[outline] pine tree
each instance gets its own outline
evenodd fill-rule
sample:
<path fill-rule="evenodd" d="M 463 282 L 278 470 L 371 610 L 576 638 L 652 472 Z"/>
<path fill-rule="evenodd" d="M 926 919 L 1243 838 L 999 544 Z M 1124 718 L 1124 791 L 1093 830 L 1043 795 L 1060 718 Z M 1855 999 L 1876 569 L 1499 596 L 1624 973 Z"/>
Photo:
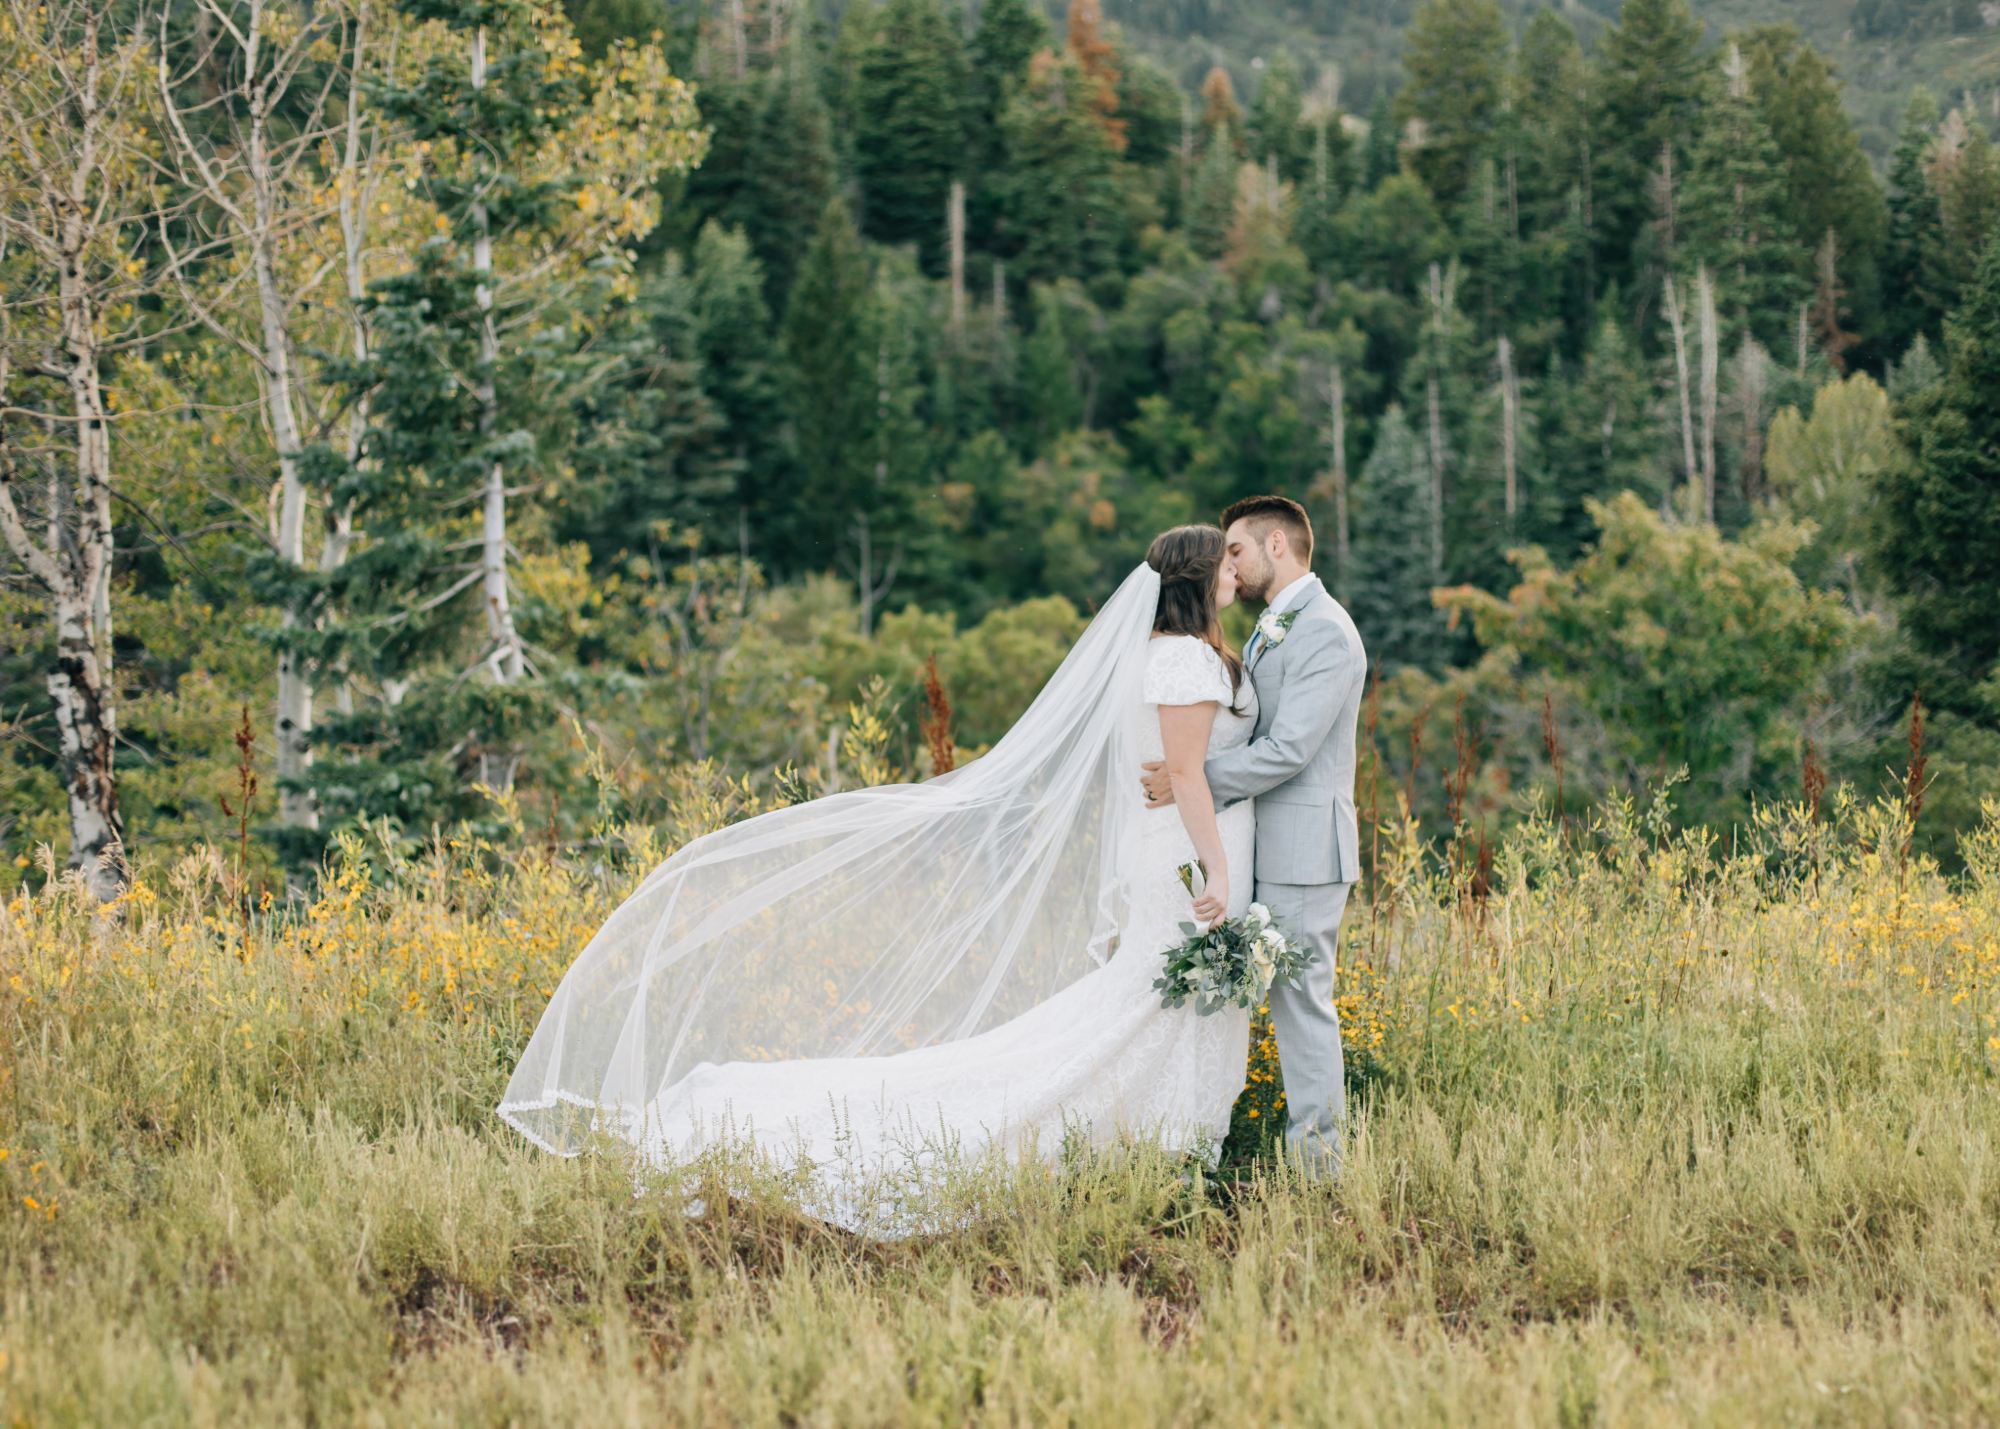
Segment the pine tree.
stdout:
<path fill-rule="evenodd" d="M 1886 345 L 1895 353 L 1905 352 L 1920 336 L 1940 336 L 1944 308 L 1934 288 L 1934 266 L 1943 238 L 1942 208 L 1929 176 L 1929 159 L 1940 115 L 1930 92 L 1919 85 L 1911 94 L 1889 175 L 1888 220 L 1883 267 Z"/>
<path fill-rule="evenodd" d="M 728 340 L 723 340 L 722 365 L 711 370 L 704 341 L 705 308 L 739 309 L 745 318 L 762 312 L 761 277 L 741 230 L 726 230 L 712 220 L 702 231 L 692 275 L 682 254 L 671 250 L 641 282 L 635 301 L 607 322 L 601 349 L 607 358 L 622 345 L 625 360 L 583 396 L 592 420 L 621 439 L 601 446 L 585 446 L 573 453 L 578 482 L 558 511 L 559 538 L 586 542 L 596 560 L 610 560 L 642 546 L 661 522 L 694 529 L 728 512 L 727 528 L 705 533 L 734 547 L 742 462 L 728 412 L 713 399 L 716 387 L 741 400 L 746 374 L 732 368 Z M 752 284 L 750 292 L 699 301 L 704 270 L 715 270 L 718 252 L 738 266 L 732 278 Z M 768 341 L 768 316 L 763 325 L 742 334 L 748 342 Z"/>
<path fill-rule="evenodd" d="M 1490 147 L 1503 106 L 1509 38 L 1496 0 L 1428 0 L 1416 13 L 1406 35 L 1403 62 L 1409 79 L 1396 95 L 1394 114 L 1399 121 L 1418 120 L 1423 135 L 1412 156 L 1413 167 L 1445 212 L 1451 212 L 1467 197 L 1480 159 Z"/>
<path fill-rule="evenodd" d="M 1730 46 L 1733 67 L 1719 96 L 1706 109 L 1679 202 L 1682 268 L 1704 265 L 1716 277 L 1728 346 L 1747 331 L 1768 345 L 1783 340 L 1808 289 L 1800 277 L 1801 253 L 1785 211 L 1787 199 L 1782 162 L 1757 104 L 1753 101 L 1740 55 Z"/>
<path fill-rule="evenodd" d="M 1069 0 L 1065 50 L 1085 84 L 1086 103 L 1104 128 L 1111 150 L 1122 155 L 1127 147 L 1126 121 L 1116 116 L 1120 103 L 1121 78 L 1116 48 L 1102 34 L 1102 15 L 1099 0 Z"/>
<path fill-rule="evenodd" d="M 1304 100 L 1297 71 L 1288 51 L 1281 48 L 1263 69 L 1246 122 L 1245 136 L 1249 159 L 1260 164 L 1274 158 L 1280 178 L 1300 184 L 1311 176 L 1313 134 L 1303 125 Z"/>
<path fill-rule="evenodd" d="M 857 63 L 852 100 L 855 172 L 861 186 L 863 223 L 868 236 L 890 243 L 916 241 L 929 269 L 938 269 L 943 261 L 946 200 L 951 180 L 964 175 L 964 102 L 970 72 L 962 42 L 935 0 L 888 0 L 877 20 Z"/>
<path fill-rule="evenodd" d="M 1363 161 L 1362 186 L 1369 192 L 1374 192 L 1382 182 L 1400 171 L 1399 132 L 1388 96 L 1384 93 L 1378 96 L 1370 112 Z"/>
<path fill-rule="evenodd" d="M 768 288 L 759 263 L 744 235 L 712 223 L 704 228 L 695 249 L 686 299 L 690 351 L 698 358 L 702 391 L 720 415 L 717 441 L 736 477 L 728 498 L 762 530 L 773 525 L 772 508 L 790 468 L 779 439 L 784 423 L 771 316 L 764 295 Z M 710 536 L 727 538 L 727 531 L 715 531 Z"/>
<path fill-rule="evenodd" d="M 371 340 L 366 357 L 328 365 L 328 379 L 370 404 L 364 443 L 351 459 L 321 447 L 310 453 L 332 498 L 366 537 L 321 585 L 325 609 L 342 613 L 318 634 L 314 659 L 347 671 L 354 687 L 380 696 L 322 725 L 322 742 L 359 753 L 321 793 L 332 822 L 387 816 L 419 830 L 478 811 L 477 782 L 503 789 L 512 782 L 529 728 L 552 717 L 513 611 L 516 528 L 508 521 L 522 484 L 546 492 L 589 480 L 580 466 L 626 461 L 619 382 L 604 379 L 623 365 L 606 311 L 616 263 L 589 261 L 644 231 L 639 185 L 700 155 L 692 97 L 653 51 L 624 49 L 595 71 L 576 62 L 568 32 L 545 12 L 428 0 L 419 18 L 442 19 L 459 32 L 463 48 L 434 50 L 412 82 L 379 98 L 435 156 L 411 181 L 438 213 L 438 232 L 416 249 L 407 268 L 371 284 L 363 304 Z M 611 219 L 578 225 L 582 191 Z M 525 276 L 493 254 L 533 254 Z M 559 450 L 581 458 L 558 466 L 548 455 Z M 569 156 L 560 167 L 546 162 L 551 149 Z M 466 535 L 467 514 L 478 516 L 477 536 Z"/>
<path fill-rule="evenodd" d="M 1586 70 L 1574 30 L 1550 9 L 1538 9 L 1524 32 L 1509 85 L 1510 103 L 1499 124 L 1495 151 L 1496 187 L 1506 209 L 1490 227 L 1503 238 L 1510 335 L 1522 345 L 1524 363 L 1536 366 L 1546 345 L 1556 343 L 1565 354 L 1580 352 L 1587 341 L 1593 288 L 1590 244 L 1586 241 L 1590 144 L 1586 126 Z"/>
<path fill-rule="evenodd" d="M 1963 109 L 1957 109 L 1945 121 L 1931 175 L 1940 196 L 1944 237 L 1938 257 L 1936 286 L 1947 303 L 1955 307 L 1961 300 L 1982 256 L 1988 237 L 2000 223 L 2000 164 L 1983 122 Z"/>
<path fill-rule="evenodd" d="M 1211 131 L 1194 177 L 1189 209 L 1184 225 L 1188 238 L 1196 253 L 1208 259 L 1220 258 L 1226 245 L 1228 226 L 1234 210 L 1238 164 L 1231 131 L 1225 126 Z"/>
<path fill-rule="evenodd" d="M 807 47 L 805 25 L 796 26 L 779 61 L 763 73 L 752 133 L 746 154 L 740 224 L 765 274 L 768 302 L 782 311 L 799 257 L 808 245 L 837 183 L 831 116 L 819 89 L 814 58 Z"/>
<path fill-rule="evenodd" d="M 1353 145 L 1341 122 L 1342 116 L 1329 100 L 1316 100 L 1306 113 L 1305 124 L 1311 135 L 1307 172 L 1296 188 L 1299 200 L 1295 236 L 1301 250 L 1314 270 L 1325 272 L 1334 267 L 1338 254 L 1338 215 L 1355 182 Z"/>
<path fill-rule="evenodd" d="M 692 242 L 704 224 L 712 219 L 729 226 L 753 227 L 752 148 L 757 136 L 760 103 L 764 96 L 764 76 L 755 73 L 742 79 L 720 78 L 703 82 L 699 96 L 701 120 L 710 128 L 710 141 L 701 164 L 677 183 L 679 201 L 670 205 L 660 228 L 651 235 L 651 246 L 681 247 Z"/>
<path fill-rule="evenodd" d="M 1992 720 L 1997 712 L 1978 686 L 2000 674 L 2000 236 L 1986 246 L 1958 309 L 1944 323 L 1949 374 L 1903 398 L 1897 415 L 1902 456 L 1881 476 L 1879 488 L 1879 563 L 1901 594 L 1901 625 L 1923 663 L 1908 673 L 1911 683 L 1921 682 L 1926 703 Z"/>
<path fill-rule="evenodd" d="M 1091 86 L 1075 61 L 1043 50 L 1033 62 L 1028 82 L 1010 103 L 1002 124 L 1011 164 L 1005 179 L 1002 242 L 1019 254 L 1008 270 L 1031 282 L 1049 282 L 1072 276 L 1090 285 L 1115 280 L 1129 242 L 1117 157 L 1109 132 L 1091 103 Z"/>
<path fill-rule="evenodd" d="M 1120 58 L 1119 113 L 1127 139 L 1124 160 L 1133 166 L 1150 167 L 1164 163 L 1177 151 L 1181 136 L 1183 112 L 1183 94 L 1172 75 L 1150 60 L 1123 54 Z"/>
<path fill-rule="evenodd" d="M 1073 279 L 1033 289 L 1033 328 L 1021 348 L 1022 405 L 1034 432 L 1034 449 L 1046 451 L 1061 434 L 1088 426 L 1094 414 L 1102 314 Z"/>
<path fill-rule="evenodd" d="M 1872 329 L 1879 302 L 1877 262 L 1887 223 L 1883 194 L 1845 104 L 1832 67 L 1791 25 L 1752 29 L 1743 48 L 1751 97 L 1761 110 L 1785 169 L 1786 216 L 1797 252 L 1811 254 L 1831 227 L 1841 254 L 1840 277 L 1864 325 Z"/>
<path fill-rule="evenodd" d="M 1239 168 L 1236 195 L 1222 259 L 1224 268 L 1235 278 L 1246 301 L 1267 324 L 1277 321 L 1290 302 L 1295 311 L 1309 284 L 1310 275 L 1303 255 L 1291 241 L 1295 205 L 1292 185 L 1276 177 L 1275 164 L 1246 163 Z"/>
<path fill-rule="evenodd" d="M 1619 326 L 1611 304 L 1606 304 L 1581 367 L 1572 377 L 1554 369 L 1542 387 L 1544 399 L 1540 422 L 1545 478 L 1531 500 L 1530 534 L 1559 565 L 1568 565 L 1593 537 L 1596 528 L 1584 505 L 1586 498 L 1605 500 L 1628 489 L 1655 507 L 1664 491 L 1664 478 L 1658 467 L 1659 435 L 1652 385 L 1636 350 Z"/>
<path fill-rule="evenodd" d="M 1375 660 L 1386 669 L 1404 665 L 1433 669 L 1442 665 L 1448 641 L 1442 614 L 1432 606 L 1433 571 L 1429 552 L 1431 520 L 1431 479 L 1425 441 L 1408 422 L 1400 405 L 1392 404 L 1378 423 L 1374 446 L 1355 486 L 1351 612 Z"/>
<path fill-rule="evenodd" d="M 1204 149 L 1212 148 L 1217 134 L 1226 132 L 1231 142 L 1240 148 L 1244 117 L 1236 98 L 1233 81 L 1227 70 L 1218 65 L 1210 69 L 1200 89 L 1200 110 L 1201 138 Z"/>
<path fill-rule="evenodd" d="M 778 528 L 787 569 L 822 570 L 834 565 L 842 546 L 845 524 L 865 501 L 873 482 L 872 431 L 877 389 L 870 314 L 871 284 L 868 262 L 844 200 L 837 196 L 826 206 L 817 235 L 804 256 L 790 296 L 783 337 L 799 482 L 796 491 L 773 493 L 771 525 Z"/>
<path fill-rule="evenodd" d="M 1590 198 L 1599 282 L 1617 282 L 1629 294 L 1644 265 L 1636 250 L 1653 212 L 1652 177 L 1661 170 L 1663 149 L 1671 158 L 1673 171 L 1684 174 L 1703 95 L 1703 74 L 1698 52 L 1702 30 L 1683 0 L 1626 0 L 1616 25 L 1601 38 L 1592 75 L 1594 167 Z"/>
<path fill-rule="evenodd" d="M 972 44 L 973 68 L 979 82 L 982 99 L 996 116 L 1011 90 L 1026 79 L 1030 58 L 1048 44 L 1048 24 L 1041 11 L 1024 0 L 987 0 L 980 10 L 980 23 Z"/>
<path fill-rule="evenodd" d="M 1031 58 L 1047 46 L 1049 37 L 1047 19 L 1024 0 L 991 0 L 981 8 L 979 27 L 970 44 L 971 99 L 967 121 L 967 161 L 976 174 L 968 189 L 968 234 L 975 246 L 991 246 L 1001 219 L 1010 162 L 1002 123 L 1008 104 L 1027 82 Z"/>
<path fill-rule="evenodd" d="M 1522 36 L 1512 89 L 1518 141 L 1516 188 L 1521 230 L 1525 233 L 1561 231 L 1573 202 L 1579 201 L 1588 180 L 1586 161 L 1589 147 L 1584 100 L 1586 77 L 1583 56 L 1574 29 L 1551 8 L 1538 8 Z"/>
<path fill-rule="evenodd" d="M 1433 489 L 1426 505 L 1433 519 L 1423 547 L 1431 561 L 1434 583 L 1462 579 L 1460 537 L 1479 539 L 1476 533 L 1456 531 L 1449 520 L 1460 484 L 1469 478 L 1465 458 L 1465 439 L 1479 373 L 1486 368 L 1471 325 L 1462 309 L 1463 275 L 1458 261 L 1429 263 L 1417 305 L 1421 318 L 1412 355 L 1404 370 L 1402 397 L 1422 436 Z"/>

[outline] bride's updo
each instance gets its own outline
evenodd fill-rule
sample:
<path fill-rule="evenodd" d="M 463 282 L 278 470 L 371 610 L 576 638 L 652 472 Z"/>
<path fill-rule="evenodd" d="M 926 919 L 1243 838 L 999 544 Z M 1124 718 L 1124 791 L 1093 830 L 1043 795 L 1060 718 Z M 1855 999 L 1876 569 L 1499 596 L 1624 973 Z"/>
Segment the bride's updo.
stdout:
<path fill-rule="evenodd" d="M 1193 636 L 1214 648 L 1228 669 L 1233 693 L 1241 689 L 1242 664 L 1225 642 L 1219 620 L 1217 584 L 1226 549 L 1223 531 L 1208 525 L 1182 525 L 1159 534 L 1147 552 L 1146 562 L 1160 577 L 1160 590 L 1153 627 L 1155 634 Z"/>

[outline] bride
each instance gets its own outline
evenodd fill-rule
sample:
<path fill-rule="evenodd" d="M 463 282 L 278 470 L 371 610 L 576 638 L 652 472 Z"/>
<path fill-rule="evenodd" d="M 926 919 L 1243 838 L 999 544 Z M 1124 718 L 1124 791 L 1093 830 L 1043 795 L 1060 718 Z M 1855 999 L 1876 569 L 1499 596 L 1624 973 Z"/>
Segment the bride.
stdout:
<path fill-rule="evenodd" d="M 1235 599 L 1235 576 L 1217 528 L 1187 525 L 1159 535 L 1015 727 L 985 756 L 929 783 L 858 790 L 783 809 L 698 839 L 664 862 L 607 921 L 564 978 L 516 1069 L 498 1114 L 542 1148 L 573 1155 L 595 1134 L 623 1137 L 656 1164 L 681 1161 L 713 1143 L 742 1142 L 849 1177 L 927 1163 L 941 1151 L 1047 1157 L 1080 1135 L 1093 1145 L 1144 1134 L 1175 1150 L 1217 1151 L 1245 1073 L 1248 1014 L 1163 1009 L 1153 984 L 1183 922 L 1241 915 L 1249 901 L 1254 815 L 1248 800 L 1217 811 L 1202 772 L 1207 755 L 1247 742 L 1255 722 L 1255 691 L 1222 639 L 1216 613 Z M 1134 770 L 1164 757 L 1175 802 L 1150 811 Z M 1191 900 L 1176 871 L 1198 855 L 1210 873 L 1202 897 Z"/>

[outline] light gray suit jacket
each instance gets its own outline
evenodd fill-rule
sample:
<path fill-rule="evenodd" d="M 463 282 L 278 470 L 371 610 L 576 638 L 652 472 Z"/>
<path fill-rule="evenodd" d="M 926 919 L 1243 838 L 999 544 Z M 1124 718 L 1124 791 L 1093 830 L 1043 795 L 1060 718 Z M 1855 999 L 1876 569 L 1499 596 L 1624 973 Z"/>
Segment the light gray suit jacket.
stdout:
<path fill-rule="evenodd" d="M 1368 665 L 1361 639 L 1347 611 L 1314 579 L 1309 592 L 1293 608 L 1298 615 L 1282 642 L 1260 648 L 1248 666 L 1260 706 L 1251 741 L 1207 760 L 1204 770 L 1218 807 L 1254 797 L 1256 801 L 1255 878 L 1264 882 L 1304 885 L 1355 882 L 1360 876 L 1358 823 L 1354 799 L 1356 772 L 1355 732 Z"/>

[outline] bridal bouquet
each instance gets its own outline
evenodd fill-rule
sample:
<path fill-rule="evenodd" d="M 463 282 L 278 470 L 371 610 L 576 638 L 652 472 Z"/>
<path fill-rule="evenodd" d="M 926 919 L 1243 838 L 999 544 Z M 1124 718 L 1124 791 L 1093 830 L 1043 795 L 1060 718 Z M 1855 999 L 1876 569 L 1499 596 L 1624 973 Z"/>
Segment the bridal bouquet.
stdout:
<path fill-rule="evenodd" d="M 1232 1005 L 1252 1011 L 1262 1004 L 1272 984 L 1281 979 L 1294 987 L 1314 955 L 1277 929 L 1267 908 L 1254 902 L 1242 917 L 1224 920 L 1202 932 L 1192 921 L 1179 924 L 1186 939 L 1167 953 L 1164 976 L 1154 982 L 1166 1009 L 1179 1008 L 1192 996 L 1197 1014 L 1204 1017 Z M 1198 897 L 1205 883 L 1205 871 L 1198 861 L 1177 870 L 1191 894 Z"/>

